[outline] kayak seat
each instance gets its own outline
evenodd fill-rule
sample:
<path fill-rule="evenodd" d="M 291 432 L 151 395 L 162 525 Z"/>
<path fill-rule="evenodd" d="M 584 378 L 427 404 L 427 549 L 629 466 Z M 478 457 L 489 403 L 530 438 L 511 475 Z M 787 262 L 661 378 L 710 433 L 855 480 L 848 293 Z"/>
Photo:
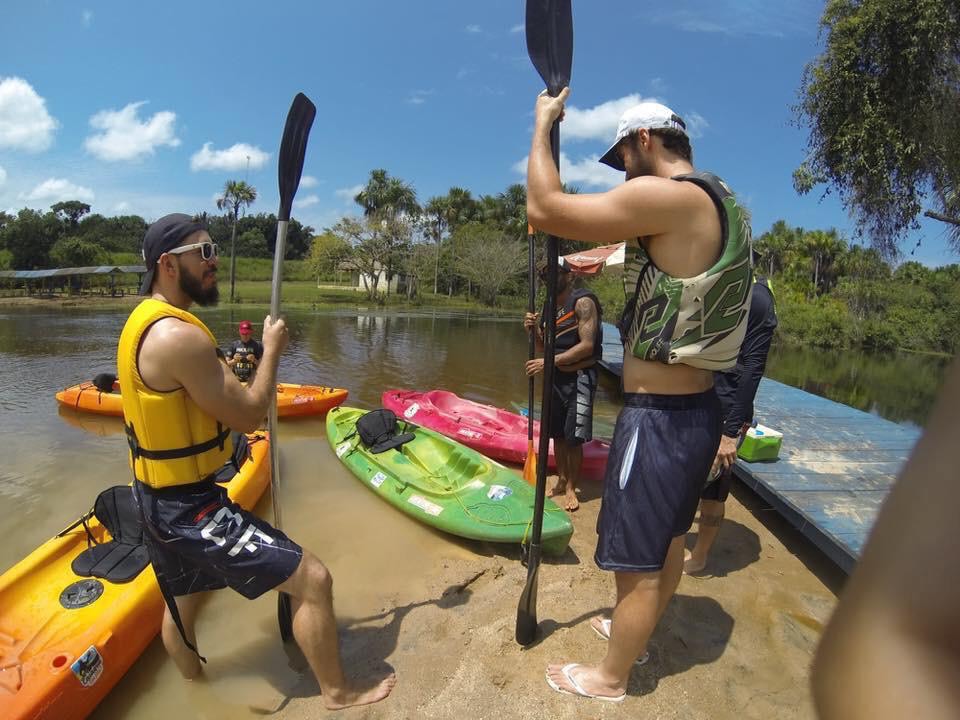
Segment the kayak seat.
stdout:
<path fill-rule="evenodd" d="M 356 421 L 356 431 L 365 447 L 373 454 L 378 454 L 390 449 L 398 448 L 415 438 L 415 434 L 410 432 L 399 434 L 399 427 L 396 415 L 389 409 L 378 409 L 366 413 Z"/>
<path fill-rule="evenodd" d="M 110 487 L 98 495 L 94 505 L 93 514 L 110 534 L 111 540 L 98 543 L 91 534 L 84 518 L 82 523 L 87 531 L 88 547 L 73 560 L 71 567 L 75 574 L 84 577 L 97 577 L 116 583 L 128 582 L 137 576 L 150 561 L 144 544 L 140 513 L 136 505 L 131 487 L 127 485 Z"/>
<path fill-rule="evenodd" d="M 114 384 L 117 380 L 117 376 L 110 373 L 100 373 L 93 378 L 92 383 L 98 390 L 104 393 L 109 393 L 113 392 Z"/>

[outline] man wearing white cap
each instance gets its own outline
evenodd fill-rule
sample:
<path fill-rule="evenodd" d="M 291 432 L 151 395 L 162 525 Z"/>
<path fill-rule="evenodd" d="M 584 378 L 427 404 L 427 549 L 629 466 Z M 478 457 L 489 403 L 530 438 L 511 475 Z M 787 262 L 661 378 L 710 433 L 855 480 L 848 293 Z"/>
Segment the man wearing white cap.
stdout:
<path fill-rule="evenodd" d="M 704 480 L 714 460 L 721 433 L 719 406 L 713 386 L 713 371 L 733 368 L 744 335 L 751 291 L 749 216 L 723 182 L 713 174 L 694 171 L 691 148 L 683 120 L 667 106 L 649 101 L 630 108 L 621 117 L 614 143 L 600 161 L 626 173 L 626 182 L 603 194 L 565 194 L 551 155 L 550 126 L 561 116 L 570 89 L 564 89 L 557 98 L 538 97 L 528 169 L 528 219 L 532 225 L 555 236 L 601 244 L 627 241 L 624 283 L 627 304 L 619 325 L 624 346 L 623 383 L 625 407 L 618 418 L 608 462 L 598 524 L 597 565 L 616 574 L 616 603 L 612 618 L 594 617 L 590 627 L 608 642 L 606 657 L 596 665 L 566 663 L 547 666 L 547 683 L 561 692 L 611 701 L 623 701 L 632 667 L 647 660 L 647 643 L 678 584 L 682 570 L 685 535 L 693 521 Z"/>

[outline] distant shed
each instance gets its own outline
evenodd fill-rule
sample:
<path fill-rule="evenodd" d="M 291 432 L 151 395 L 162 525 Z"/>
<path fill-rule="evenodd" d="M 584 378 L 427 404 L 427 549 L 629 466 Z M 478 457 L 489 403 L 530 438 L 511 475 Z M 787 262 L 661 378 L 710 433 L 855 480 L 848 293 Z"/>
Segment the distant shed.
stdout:
<path fill-rule="evenodd" d="M 49 294 L 67 288 L 71 291 L 83 291 L 83 277 L 108 277 L 109 283 L 100 286 L 102 290 L 107 291 L 112 295 L 124 295 L 124 286 L 134 286 L 133 275 L 137 276 L 135 283 L 138 287 L 146 270 L 144 265 L 107 265 L 101 266 L 28 270 L 14 270 L 0 271 L 0 279 L 7 285 L 16 289 L 23 288 L 26 294 Z"/>

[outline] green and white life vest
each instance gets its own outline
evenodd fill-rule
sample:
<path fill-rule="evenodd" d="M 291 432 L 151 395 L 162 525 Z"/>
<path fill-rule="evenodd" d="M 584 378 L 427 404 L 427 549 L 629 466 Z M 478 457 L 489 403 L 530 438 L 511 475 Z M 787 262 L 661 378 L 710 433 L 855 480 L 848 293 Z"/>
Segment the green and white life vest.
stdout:
<path fill-rule="evenodd" d="M 624 288 L 628 301 L 619 326 L 626 351 L 641 359 L 669 364 L 681 363 L 708 370 L 724 370 L 734 366 L 745 334 L 752 287 L 750 212 L 737 204 L 736 198 L 720 178 L 710 173 L 701 172 L 675 176 L 670 179 L 695 183 L 711 196 L 720 215 L 722 234 L 722 251 L 718 260 L 706 272 L 691 278 L 674 278 L 658 268 L 637 239 L 628 241 L 625 248 Z"/>

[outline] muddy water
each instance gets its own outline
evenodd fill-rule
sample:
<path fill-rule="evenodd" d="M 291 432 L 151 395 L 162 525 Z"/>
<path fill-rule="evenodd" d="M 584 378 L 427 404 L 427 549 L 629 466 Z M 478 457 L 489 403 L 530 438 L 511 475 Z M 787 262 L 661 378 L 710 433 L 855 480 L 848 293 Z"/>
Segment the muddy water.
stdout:
<path fill-rule="evenodd" d="M 5 570 L 90 507 L 99 490 L 129 480 L 122 423 L 57 409 L 54 391 L 114 368 L 115 343 L 128 311 L 0 311 L 0 423 L 8 448 L 0 472 L 0 569 Z M 291 344 L 279 370 L 282 381 L 333 385 L 350 389 L 349 405 L 378 407 L 381 392 L 387 388 L 449 389 L 469 398 L 506 407 L 526 399 L 526 380 L 522 370 L 527 344 L 519 320 L 469 317 L 464 315 L 322 313 L 290 312 Z M 335 607 L 342 625 L 348 625 L 389 610 L 383 598 L 401 589 L 414 595 L 434 569 L 487 552 L 483 546 L 442 536 L 408 519 L 373 496 L 341 466 L 327 444 L 322 419 L 283 422 L 280 427 L 283 523 L 288 534 L 323 558 L 335 577 Z M 227 591 L 211 595 L 198 621 L 201 650 L 209 660 L 207 680 L 184 684 L 156 641 L 94 714 L 95 718 L 252 718 L 275 709 L 283 696 L 311 693 L 316 689 L 301 660 L 287 658 L 277 636 L 275 595 L 249 602 Z M 225 346 L 240 319 L 248 317 L 258 326 L 263 315 L 217 310 L 200 314 Z M 609 424 L 616 413 L 616 389 L 602 385 L 597 404 L 597 415 Z M 268 496 L 256 508 L 264 517 L 273 517 Z"/>

